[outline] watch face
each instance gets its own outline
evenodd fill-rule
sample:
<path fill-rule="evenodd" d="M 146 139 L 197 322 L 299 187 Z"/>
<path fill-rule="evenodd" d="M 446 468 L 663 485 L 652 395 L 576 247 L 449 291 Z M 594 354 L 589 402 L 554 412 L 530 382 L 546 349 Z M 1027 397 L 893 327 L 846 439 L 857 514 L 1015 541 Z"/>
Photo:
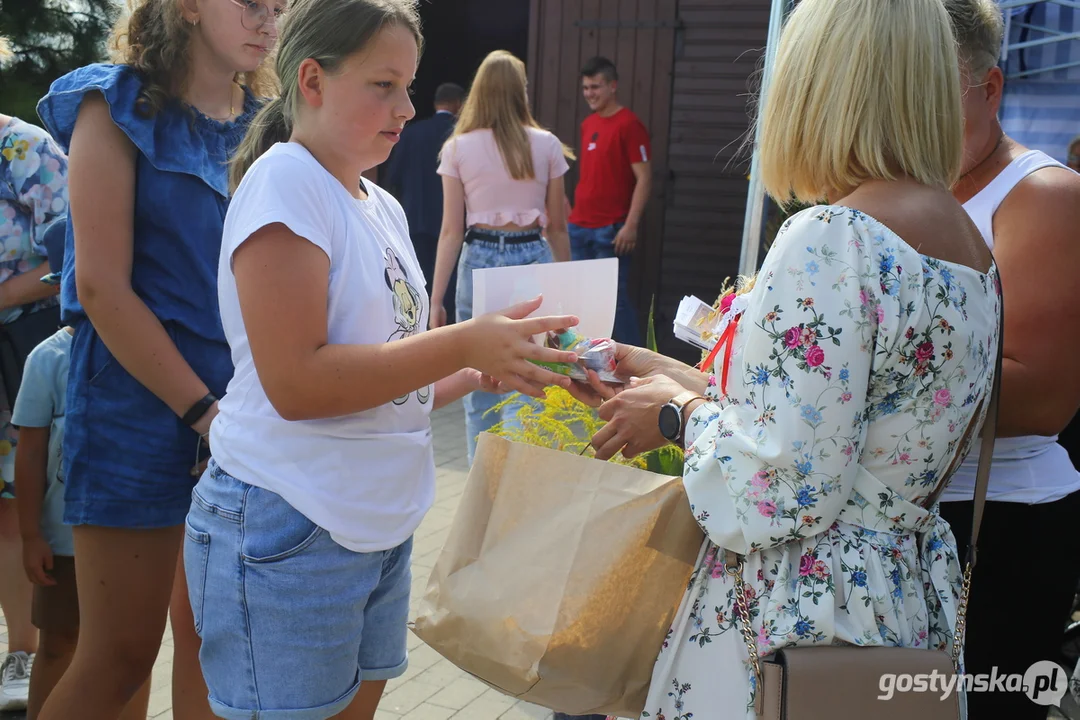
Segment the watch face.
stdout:
<path fill-rule="evenodd" d="M 662 407 L 659 414 L 659 429 L 664 438 L 670 441 L 673 441 L 678 438 L 681 427 L 681 415 L 680 410 L 673 405 L 668 404 Z"/>

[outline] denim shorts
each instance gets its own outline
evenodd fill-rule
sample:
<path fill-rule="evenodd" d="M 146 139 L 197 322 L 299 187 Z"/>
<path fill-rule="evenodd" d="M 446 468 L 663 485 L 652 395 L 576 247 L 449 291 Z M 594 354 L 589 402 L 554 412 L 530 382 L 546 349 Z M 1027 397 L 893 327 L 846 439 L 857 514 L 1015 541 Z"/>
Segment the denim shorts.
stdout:
<path fill-rule="evenodd" d="M 67 524 L 142 529 L 181 526 L 191 504 L 191 493 L 196 480 L 191 473 L 198 459 L 199 437 L 161 400 L 132 376 L 109 351 L 88 319 L 76 324 L 70 355 L 63 454 L 65 475 L 64 520 Z M 186 361 L 216 396 L 223 397 L 233 370 L 228 344 L 202 338 L 174 323 L 165 323 L 165 331 Z"/>
<path fill-rule="evenodd" d="M 391 550 L 357 554 L 336 544 L 325 530 L 313 523 L 276 494 L 235 479 L 212 461 L 194 491 L 185 530 L 184 560 L 196 630 L 202 640 L 200 659 L 214 713 L 228 720 L 324 720 L 347 708 L 362 681 L 383 681 L 401 676 L 407 667 L 407 624 L 411 583 L 411 539 Z"/>
<path fill-rule="evenodd" d="M 473 270 L 553 262 L 551 247 L 538 230 L 530 230 L 509 232 L 470 229 L 459 259 L 456 296 L 457 312 L 457 321 L 461 322 L 471 319 L 473 315 Z M 478 235 L 484 238 L 499 237 L 502 241 L 487 239 L 471 239 Z"/>

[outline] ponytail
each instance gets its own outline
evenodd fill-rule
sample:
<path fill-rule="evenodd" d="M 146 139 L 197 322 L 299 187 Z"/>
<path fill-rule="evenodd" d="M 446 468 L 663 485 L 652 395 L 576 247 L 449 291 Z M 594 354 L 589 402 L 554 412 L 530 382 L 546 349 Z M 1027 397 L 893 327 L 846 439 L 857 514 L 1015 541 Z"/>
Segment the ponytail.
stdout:
<path fill-rule="evenodd" d="M 276 143 L 288 141 L 291 134 L 291 119 L 286 116 L 285 100 L 280 95 L 268 101 L 260 110 L 250 124 L 243 139 L 231 161 L 229 170 L 230 192 L 235 192 L 245 174 L 255 161 Z"/>

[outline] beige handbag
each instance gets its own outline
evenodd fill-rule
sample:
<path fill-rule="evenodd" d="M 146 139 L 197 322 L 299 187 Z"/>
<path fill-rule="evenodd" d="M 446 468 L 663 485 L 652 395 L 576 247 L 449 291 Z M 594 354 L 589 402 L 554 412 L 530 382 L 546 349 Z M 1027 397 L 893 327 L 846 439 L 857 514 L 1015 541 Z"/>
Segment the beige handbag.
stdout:
<path fill-rule="evenodd" d="M 731 552 L 726 553 L 727 570 L 735 579 L 735 610 L 759 689 L 755 697 L 756 716 L 763 720 L 834 720 L 846 718 L 874 718 L 878 720 L 957 720 L 960 716 L 960 692 L 954 689 L 942 700 L 942 690 L 922 692 L 896 692 L 887 700 L 882 699 L 881 677 L 886 674 L 901 674 L 948 677 L 959 674 L 959 660 L 963 646 L 972 571 L 976 561 L 976 545 L 984 509 L 995 437 L 1001 378 L 1001 344 L 1000 333 L 994 383 L 981 436 L 982 441 L 974 498 L 973 523 L 957 611 L 956 630 L 951 653 L 917 648 L 838 646 L 784 648 L 762 660 L 758 655 L 756 638 L 750 625 L 743 580 L 743 559 Z M 958 465 L 955 459 L 939 486 L 928 499 L 924 507 L 932 508 Z"/>

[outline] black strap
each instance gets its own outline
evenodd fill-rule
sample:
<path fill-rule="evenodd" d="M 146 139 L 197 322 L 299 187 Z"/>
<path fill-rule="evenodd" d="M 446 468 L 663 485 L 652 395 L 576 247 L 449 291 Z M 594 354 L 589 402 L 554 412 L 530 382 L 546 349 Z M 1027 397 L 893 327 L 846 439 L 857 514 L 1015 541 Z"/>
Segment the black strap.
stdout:
<path fill-rule="evenodd" d="M 209 393 L 190 408 L 188 412 L 183 416 L 182 421 L 186 426 L 192 426 L 197 422 L 208 412 L 210 408 L 217 399 L 212 393 Z"/>

